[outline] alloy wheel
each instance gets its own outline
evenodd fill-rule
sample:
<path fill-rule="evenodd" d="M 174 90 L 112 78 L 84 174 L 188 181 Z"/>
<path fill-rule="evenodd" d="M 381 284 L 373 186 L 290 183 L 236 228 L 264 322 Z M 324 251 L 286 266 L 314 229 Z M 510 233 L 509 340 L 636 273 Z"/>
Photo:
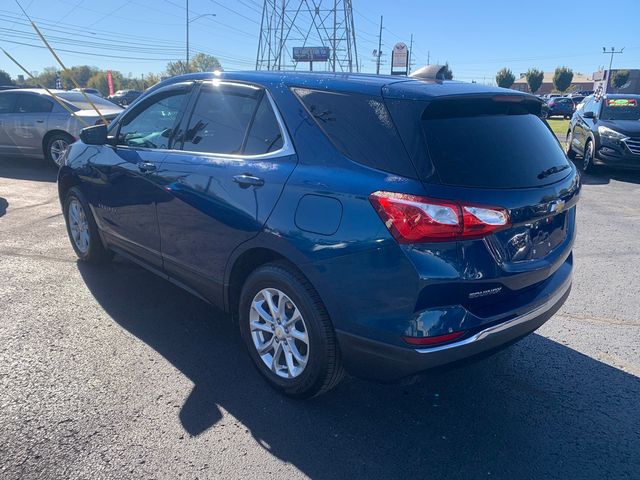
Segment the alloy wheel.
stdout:
<path fill-rule="evenodd" d="M 587 172 L 591 169 L 592 165 L 593 157 L 593 143 L 589 142 L 583 156 L 582 171 Z"/>
<path fill-rule="evenodd" d="M 74 244 L 81 253 L 85 254 L 89 249 L 90 236 L 89 231 L 89 224 L 83 207 L 79 201 L 74 197 L 69 203 L 68 214 L 69 227 Z"/>
<path fill-rule="evenodd" d="M 266 366 L 274 373 L 280 377 L 290 379 L 298 377 L 304 371 L 309 359 L 309 340 L 307 327 L 300 311 L 293 301 L 283 292 L 274 288 L 266 288 L 259 291 L 255 296 L 251 304 L 249 317 L 251 338 L 258 354 Z"/>
<path fill-rule="evenodd" d="M 67 149 L 69 145 L 68 142 L 62 139 L 56 139 L 51 143 L 50 150 L 50 154 L 53 161 L 58 165 L 60 164 L 60 159 L 63 154 Z"/>

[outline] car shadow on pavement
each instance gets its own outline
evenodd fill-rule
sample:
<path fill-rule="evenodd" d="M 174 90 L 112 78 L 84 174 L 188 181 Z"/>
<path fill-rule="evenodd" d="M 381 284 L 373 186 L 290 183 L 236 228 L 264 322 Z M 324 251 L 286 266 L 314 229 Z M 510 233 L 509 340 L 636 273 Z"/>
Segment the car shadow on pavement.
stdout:
<path fill-rule="evenodd" d="M 7 200 L 5 198 L 1 197 L 0 198 L 0 217 L 4 216 L 7 210 L 9 204 Z"/>
<path fill-rule="evenodd" d="M 314 478 L 495 478 L 499 479 L 546 478 L 637 478 L 640 468 L 640 379 L 536 334 L 490 358 L 467 367 L 422 377 L 410 386 L 382 385 L 349 378 L 329 394 L 305 402 L 286 399 L 269 388 L 252 366 L 235 326 L 226 315 L 160 278 L 116 257 L 112 264 L 97 267 L 79 263 L 78 268 L 92 294 L 114 321 L 158 352 L 195 384 L 178 416 L 183 427 L 192 437 L 204 434 L 222 419 L 221 408 L 236 418 L 268 452 Z"/>
<path fill-rule="evenodd" d="M 6 156 L 0 155 L 0 178 L 9 178 L 25 180 L 48 182 L 56 182 L 58 170 L 56 166 L 42 158 L 37 158 L 14 156 Z"/>
<path fill-rule="evenodd" d="M 613 180 L 621 182 L 636 184 L 640 184 L 640 171 L 621 170 L 617 170 L 604 167 L 598 167 L 598 169 L 593 173 L 586 174 L 581 172 L 581 183 L 588 185 L 601 185 L 608 184 Z"/>

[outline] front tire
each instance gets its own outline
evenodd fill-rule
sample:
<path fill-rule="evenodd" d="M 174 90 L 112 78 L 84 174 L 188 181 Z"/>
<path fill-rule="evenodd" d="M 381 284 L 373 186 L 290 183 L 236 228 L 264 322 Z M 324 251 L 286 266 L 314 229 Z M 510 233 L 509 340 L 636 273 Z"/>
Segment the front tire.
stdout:
<path fill-rule="evenodd" d="M 589 140 L 586 145 L 585 148 L 582 160 L 581 169 L 584 173 L 591 174 L 595 172 L 596 168 L 593 162 L 594 156 L 594 145 L 593 141 Z"/>
<path fill-rule="evenodd" d="M 56 133 L 48 137 L 44 153 L 47 160 L 53 163 L 60 168 L 60 160 L 70 145 L 75 140 L 69 134 L 61 133 Z"/>
<path fill-rule="evenodd" d="M 284 263 L 272 263 L 260 267 L 249 276 L 243 287 L 239 304 L 239 323 L 241 334 L 256 368 L 272 387 L 288 396 L 299 398 L 306 398 L 321 394 L 336 386 L 344 375 L 337 340 L 327 312 L 318 294 L 308 281 L 295 269 Z"/>
<path fill-rule="evenodd" d="M 566 139 L 566 154 L 569 159 L 574 160 L 576 157 L 576 152 L 573 150 L 572 145 L 572 132 L 571 130 L 567 132 Z"/>
<path fill-rule="evenodd" d="M 89 206 L 80 190 L 73 186 L 67 193 L 63 206 L 63 211 L 65 218 L 68 233 L 73 249 L 80 260 L 89 263 L 100 263 L 112 259 L 112 253 L 105 248 L 99 235 L 98 228 Z"/>

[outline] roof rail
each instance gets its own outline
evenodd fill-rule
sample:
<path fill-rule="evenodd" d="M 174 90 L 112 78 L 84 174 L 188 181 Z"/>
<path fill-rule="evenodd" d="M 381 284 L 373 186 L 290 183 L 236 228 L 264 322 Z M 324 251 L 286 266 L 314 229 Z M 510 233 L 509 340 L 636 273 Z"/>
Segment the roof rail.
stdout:
<path fill-rule="evenodd" d="M 427 80 L 445 80 L 445 74 L 446 66 L 433 64 L 431 65 L 427 65 L 417 70 L 410 74 L 410 77 L 418 79 Z"/>

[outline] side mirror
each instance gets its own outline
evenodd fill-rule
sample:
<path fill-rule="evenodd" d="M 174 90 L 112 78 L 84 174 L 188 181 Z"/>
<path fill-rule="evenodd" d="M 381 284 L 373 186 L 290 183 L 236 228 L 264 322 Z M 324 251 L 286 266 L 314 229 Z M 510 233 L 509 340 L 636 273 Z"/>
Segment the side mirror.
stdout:
<path fill-rule="evenodd" d="M 107 142 L 107 126 L 103 124 L 98 125 L 90 126 L 83 129 L 80 134 L 80 140 L 84 143 L 88 145 L 105 145 Z"/>
<path fill-rule="evenodd" d="M 588 112 L 584 112 L 582 116 L 584 117 L 582 118 L 592 119 L 596 118 L 593 111 L 586 111 Z"/>

